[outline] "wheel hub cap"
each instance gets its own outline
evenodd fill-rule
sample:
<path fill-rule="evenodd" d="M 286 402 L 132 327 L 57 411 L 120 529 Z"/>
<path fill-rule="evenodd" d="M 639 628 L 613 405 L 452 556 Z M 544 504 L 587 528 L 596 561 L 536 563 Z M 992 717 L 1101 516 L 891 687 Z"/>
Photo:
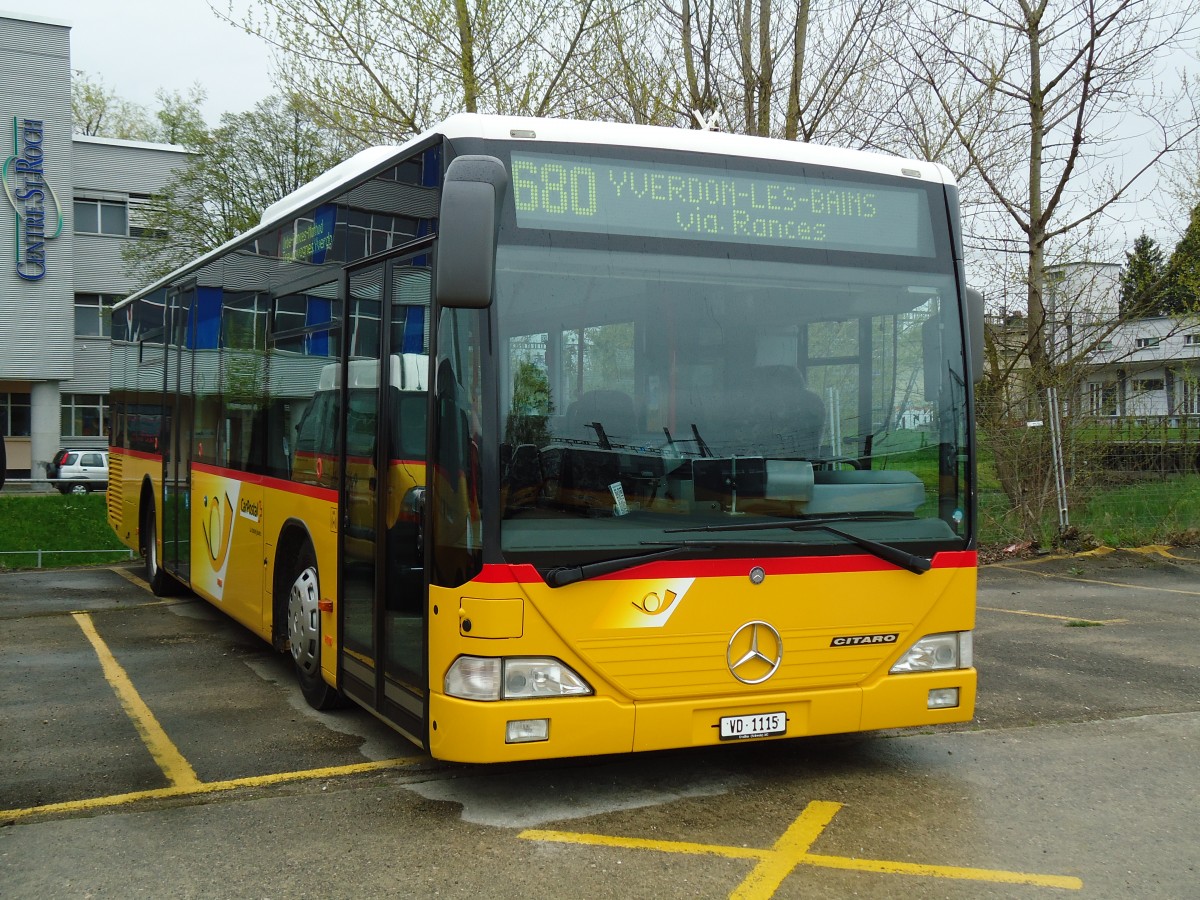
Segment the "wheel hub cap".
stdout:
<path fill-rule="evenodd" d="M 289 642 L 292 655 L 298 667 L 308 674 L 315 674 L 318 668 L 320 655 L 319 649 L 320 633 L 318 581 L 315 568 L 306 568 L 297 578 L 290 589 L 288 611 Z"/>

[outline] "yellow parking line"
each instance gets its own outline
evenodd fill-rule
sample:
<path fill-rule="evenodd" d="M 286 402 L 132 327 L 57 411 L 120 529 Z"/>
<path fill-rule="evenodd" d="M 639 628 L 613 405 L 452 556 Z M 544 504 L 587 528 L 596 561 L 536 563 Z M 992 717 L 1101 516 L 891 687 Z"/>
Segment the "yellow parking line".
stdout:
<path fill-rule="evenodd" d="M 1074 553 L 1052 553 L 1028 559 L 1013 560 L 1006 563 L 987 564 L 1003 567 L 1016 568 L 1034 567 L 1045 563 L 1085 558 L 1099 558 L 1120 552 L 1126 552 L 1149 556 L 1159 556 L 1168 559 L 1194 563 L 1194 558 L 1171 553 L 1172 548 L 1168 545 L 1155 544 L 1138 547 L 1118 548 L 1106 546 L 1101 546 L 1091 550 Z"/>
<path fill-rule="evenodd" d="M 196 782 L 190 785 L 182 785 L 38 806 L 0 811 L 0 821 L 9 821 L 34 815 L 88 811 L 125 805 L 143 800 L 178 798 L 227 791 L 247 787 L 258 787 L 289 782 L 337 777 L 410 765 L 423 761 L 421 757 L 413 757 L 279 773 L 213 782 Z"/>
<path fill-rule="evenodd" d="M 808 848 L 817 840 L 841 807 L 839 803 L 814 801 L 809 803 L 805 810 L 792 824 L 775 844 L 771 853 L 764 858 L 730 896 L 739 900 L 753 900 L 771 897 L 795 867 L 806 859 Z"/>
<path fill-rule="evenodd" d="M 110 567 L 109 571 L 114 572 L 131 583 L 139 587 L 148 592 L 152 593 L 148 584 L 145 580 L 123 568 L 117 567 Z"/>
<path fill-rule="evenodd" d="M 980 610 L 1044 618 L 1068 622 L 1084 622 L 1104 625 L 1113 624 L 1124 624 L 1129 623 L 1127 619 L 1094 620 L 1076 616 L 1072 617 L 1021 610 L 1015 610 L 978 606 Z"/>
<path fill-rule="evenodd" d="M 760 849 L 541 830 L 525 830 L 517 836 L 522 839 L 550 842 L 651 850 L 660 852 L 756 859 L 760 862 L 730 896 L 739 900 L 764 900 L 772 896 L 791 872 L 799 865 L 890 874 L 899 874 L 1077 890 L 1083 887 L 1082 880 L 1076 877 L 950 866 L 943 866 L 814 854 L 807 852 L 843 806 L 839 803 L 812 801 L 770 850 Z"/>
<path fill-rule="evenodd" d="M 1006 569 L 1049 579 L 1055 579 L 1066 580 L 1084 584 L 1093 584 L 1112 587 L 1179 594 L 1190 596 L 1200 596 L 1200 591 L 1166 588 L 1147 585 L 1140 585 L 1096 579 L 1084 578 L 1056 573 L 1041 572 L 1031 568 L 1002 564 L 993 564 L 992 568 Z"/>
<path fill-rule="evenodd" d="M 768 851 L 757 849 L 649 839 L 633 838 L 533 829 L 528 829 L 517 835 L 521 839 L 546 842 L 648 850 L 689 855 L 713 855 L 730 858 L 761 860 Z"/>
<path fill-rule="evenodd" d="M 870 860 L 842 857 L 806 854 L 803 860 L 805 864 L 821 867 L 891 874 L 903 874 L 942 878 L 1012 884 L 1020 884 L 1080 891 L 1084 887 L 1081 879 L 1069 876 L 1046 875 L 998 870 L 907 863 L 896 861 Z"/>
<path fill-rule="evenodd" d="M 72 613 L 74 618 L 92 645 L 100 660 L 105 677 L 114 690 L 150 753 L 173 787 L 192 788 L 200 784 L 197 774 L 166 734 L 156 718 L 137 692 L 128 676 L 97 632 L 89 614 L 85 613 Z"/>
<path fill-rule="evenodd" d="M 179 798 L 298 781 L 337 777 L 400 767 L 427 761 L 425 757 L 411 757 L 262 775 L 202 783 L 191 766 L 167 736 L 156 718 L 135 689 L 128 675 L 99 635 L 88 613 L 71 613 L 99 657 L 105 677 L 114 690 L 141 737 L 170 784 L 166 787 L 16 809 L 0 810 L 0 821 L 10 821 L 31 816 L 88 811 L 116 807 L 144 800 Z"/>

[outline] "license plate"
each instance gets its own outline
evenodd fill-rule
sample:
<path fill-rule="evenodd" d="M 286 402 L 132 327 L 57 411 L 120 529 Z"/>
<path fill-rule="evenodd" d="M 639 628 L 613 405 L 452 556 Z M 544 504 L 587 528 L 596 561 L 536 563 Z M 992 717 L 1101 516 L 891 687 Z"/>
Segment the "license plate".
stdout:
<path fill-rule="evenodd" d="M 758 714 L 720 717 L 719 723 L 721 740 L 739 740 L 786 734 L 787 717 L 785 712 L 771 712 Z"/>

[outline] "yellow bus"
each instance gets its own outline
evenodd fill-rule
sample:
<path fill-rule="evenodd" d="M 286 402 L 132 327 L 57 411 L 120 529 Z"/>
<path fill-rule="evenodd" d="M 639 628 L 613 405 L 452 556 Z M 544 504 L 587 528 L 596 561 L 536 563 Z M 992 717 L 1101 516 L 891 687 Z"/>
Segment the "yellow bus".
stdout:
<path fill-rule="evenodd" d="M 189 588 L 292 657 L 305 698 L 317 709 L 352 699 L 439 759 L 482 762 L 604 754 L 969 721 L 977 688 L 972 653 L 977 568 L 972 391 L 980 367 L 981 299 L 966 289 L 956 187 L 947 170 L 930 163 L 738 135 L 615 124 L 460 115 L 402 146 L 367 149 L 266 210 L 258 226 L 114 307 L 109 522 L 125 544 L 142 553 L 153 591 Z"/>

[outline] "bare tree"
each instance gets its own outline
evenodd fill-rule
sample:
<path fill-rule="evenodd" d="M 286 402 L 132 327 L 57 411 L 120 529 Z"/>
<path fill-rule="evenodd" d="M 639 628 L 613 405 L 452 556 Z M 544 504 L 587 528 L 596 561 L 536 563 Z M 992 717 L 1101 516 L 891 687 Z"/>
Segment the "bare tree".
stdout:
<path fill-rule="evenodd" d="M 1166 165 L 1162 181 L 1168 195 L 1175 204 L 1171 218 L 1176 221 L 1189 217 L 1191 212 L 1200 202 L 1200 131 L 1190 135 Z M 1185 88 L 1194 88 L 1194 78 L 1185 72 L 1182 78 Z"/>
<path fill-rule="evenodd" d="M 876 128 L 885 118 L 877 113 L 884 81 L 876 77 L 887 56 L 884 42 L 876 39 L 890 24 L 892 5 L 883 0 L 726 0 L 667 0 L 664 7 L 675 33 L 667 50 L 680 58 L 689 109 L 680 110 L 685 117 L 695 110 L 706 119 L 719 112 L 722 127 L 742 133 L 861 147 L 876 145 Z"/>
<path fill-rule="evenodd" d="M 561 80 L 560 105 L 567 114 L 580 118 L 669 126 L 686 125 L 691 120 L 679 111 L 686 108 L 685 93 L 689 89 L 676 75 L 671 55 L 666 50 L 674 30 L 669 24 L 669 15 L 657 0 L 596 0 L 592 15 L 592 26 L 579 45 Z M 698 109 L 705 104 L 703 100 L 691 105 Z"/>
<path fill-rule="evenodd" d="M 983 184 L 994 207 L 1006 217 L 1023 242 L 1030 360 L 1036 373 L 1047 370 L 1045 278 L 1048 251 L 1055 243 L 1068 244 L 1088 225 L 1108 214 L 1144 174 L 1197 128 L 1193 115 L 1181 116 L 1177 99 L 1158 94 L 1152 80 L 1163 59 L 1191 33 L 1187 9 L 1149 0 L 1086 0 L 1082 3 L 1039 0 L 974 0 L 954 6 L 937 4 L 912 44 L 917 70 L 969 159 L 971 174 Z M 962 85 L 974 85 L 999 100 L 990 132 L 964 130 L 961 124 Z M 1015 148 L 1010 142 L 996 142 L 995 133 L 1021 134 L 1026 167 L 998 164 Z M 1115 163 L 1134 141 L 1145 153 L 1132 170 L 1123 170 Z M 978 102 L 969 90 L 968 102 Z M 1044 373 L 1038 383 L 1049 383 Z"/>
<path fill-rule="evenodd" d="M 217 128 L 191 131 L 187 144 L 191 153 L 186 164 L 151 201 L 143 214 L 139 237 L 123 246 L 122 257 L 131 276 L 146 284 L 257 225 L 265 207 L 301 187 L 346 157 L 348 150 L 340 136 L 316 125 L 285 98 L 269 97 L 245 113 L 224 114 Z"/>
<path fill-rule="evenodd" d="M 72 79 L 72 114 L 75 134 L 134 140 L 153 140 L 156 136 L 156 127 L 153 119 L 145 108 L 120 97 L 99 78 L 94 78 L 82 70 L 75 70 Z"/>
<path fill-rule="evenodd" d="M 277 82 L 314 120 L 367 144 L 405 139 L 457 111 L 547 115 L 570 112 L 570 67 L 597 27 L 596 0 L 344 0 L 257 0 L 255 9 L 243 21 L 236 21 L 230 8 L 223 17 L 268 40 L 276 48 Z"/>
<path fill-rule="evenodd" d="M 1048 408 L 1045 389 L 1058 387 L 1068 398 L 1078 390 L 1079 362 L 1089 349 L 1073 344 L 1066 354 L 1063 327 L 1090 290 L 1074 297 L 1052 291 L 1052 278 L 1067 262 L 1093 259 L 1099 246 L 1098 231 L 1142 178 L 1197 128 L 1192 106 L 1164 93 L 1156 80 L 1171 53 L 1195 35 L 1191 3 L 1142 0 L 951 0 L 913 5 L 907 52 L 897 57 L 951 130 L 966 180 L 979 187 L 969 240 L 978 253 L 989 254 L 1001 279 L 994 290 L 1016 281 L 1023 295 L 1024 341 L 1012 361 L 1021 357 L 1026 379 L 1020 390 L 983 390 L 981 398 L 1006 396 L 1004 404 L 980 403 L 981 422 L 994 440 L 1005 434 L 1018 450 L 1002 460 L 1001 479 L 1014 502 L 1029 510 L 1029 528 L 1044 505 L 1048 450 L 1045 440 L 1013 439 L 1014 429 L 1057 412 Z M 1002 367 L 991 376 L 1006 377 Z M 985 108 L 987 123 L 976 113 Z"/>

